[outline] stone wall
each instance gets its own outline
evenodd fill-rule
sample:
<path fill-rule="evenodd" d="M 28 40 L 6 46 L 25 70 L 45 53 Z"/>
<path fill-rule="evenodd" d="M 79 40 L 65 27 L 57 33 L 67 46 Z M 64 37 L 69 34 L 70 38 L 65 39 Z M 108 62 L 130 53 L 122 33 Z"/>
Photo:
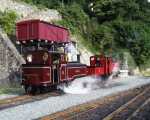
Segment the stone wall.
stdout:
<path fill-rule="evenodd" d="M 48 22 L 55 20 L 60 20 L 61 18 L 61 16 L 57 10 L 47 9 L 39 9 L 35 6 L 32 6 L 23 2 L 17 2 L 14 0 L 0 0 L 0 11 L 11 10 L 16 12 L 20 17 L 19 21 L 20 20 L 33 19 L 40 19 L 46 21 L 50 21 Z"/>
<path fill-rule="evenodd" d="M 80 62 L 84 64 L 90 65 L 90 56 L 94 55 L 81 43 L 81 42 L 79 37 L 77 36 L 71 36 L 71 41 L 73 41 L 77 43 L 77 47 L 76 45 L 77 49 L 77 50 L 80 54 Z"/>
<path fill-rule="evenodd" d="M 7 34 L 0 29 L 0 84 L 8 84 L 6 85 L 11 84 L 13 84 L 18 83 L 19 77 L 19 75 L 20 65 L 25 62 L 23 58 L 17 50 L 16 48 L 7 35 Z"/>

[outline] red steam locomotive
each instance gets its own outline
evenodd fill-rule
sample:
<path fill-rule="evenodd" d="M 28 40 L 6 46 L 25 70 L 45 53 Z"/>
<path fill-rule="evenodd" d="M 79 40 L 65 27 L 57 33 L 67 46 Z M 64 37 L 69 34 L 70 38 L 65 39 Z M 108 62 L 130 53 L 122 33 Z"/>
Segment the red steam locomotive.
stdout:
<path fill-rule="evenodd" d="M 22 52 L 26 61 L 26 63 L 22 65 L 22 83 L 25 89 L 26 93 L 34 93 L 40 90 L 41 91 L 45 88 L 52 88 L 61 83 L 67 83 L 73 80 L 78 77 L 88 76 L 92 75 L 103 76 L 107 76 L 111 74 L 112 72 L 113 67 L 113 63 L 112 58 L 103 56 L 104 55 L 91 56 L 90 59 L 90 66 L 83 64 L 80 63 L 80 58 L 78 54 L 77 56 L 77 60 L 75 61 L 68 61 L 67 52 L 65 48 L 66 45 L 70 43 L 69 38 L 69 33 L 68 29 L 48 23 L 43 21 L 37 20 L 29 20 L 27 21 L 22 21 L 17 23 L 16 26 L 16 30 L 17 42 L 21 44 Z"/>

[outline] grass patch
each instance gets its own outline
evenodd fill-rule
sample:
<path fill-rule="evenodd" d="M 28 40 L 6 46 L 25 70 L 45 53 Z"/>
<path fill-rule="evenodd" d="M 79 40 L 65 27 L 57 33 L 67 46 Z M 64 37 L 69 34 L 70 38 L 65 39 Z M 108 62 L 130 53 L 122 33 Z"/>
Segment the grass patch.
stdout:
<path fill-rule="evenodd" d="M 15 12 L 10 10 L 7 10 L 3 12 L 0 11 L 0 24 L 4 31 L 9 35 L 15 34 L 15 24 L 18 17 L 16 13 Z"/>
<path fill-rule="evenodd" d="M 143 76 L 148 77 L 150 77 L 150 71 L 142 71 Z"/>
<path fill-rule="evenodd" d="M 0 94 L 20 94 L 24 93 L 24 89 L 18 86 L 16 87 L 4 86 L 0 86 Z"/>

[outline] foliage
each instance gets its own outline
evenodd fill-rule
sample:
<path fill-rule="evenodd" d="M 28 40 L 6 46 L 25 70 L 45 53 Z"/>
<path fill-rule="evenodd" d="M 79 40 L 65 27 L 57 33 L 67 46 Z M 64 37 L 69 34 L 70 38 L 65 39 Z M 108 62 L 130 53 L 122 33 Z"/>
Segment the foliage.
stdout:
<path fill-rule="evenodd" d="M 23 1 L 32 5 L 37 5 L 39 7 L 40 6 L 41 8 L 41 6 L 49 8 L 57 8 L 59 5 L 60 4 L 60 0 L 23 0 Z"/>
<path fill-rule="evenodd" d="M 13 33 L 15 29 L 15 24 L 17 17 L 16 13 L 12 11 L 11 11 L 7 10 L 9 11 L 2 12 L 4 13 L 0 12 L 0 23 L 1 27 L 5 30 L 7 34 L 13 34 Z"/>
<path fill-rule="evenodd" d="M 93 31 L 91 31 L 91 38 L 90 38 L 92 41 L 92 45 L 96 47 L 95 48 L 99 51 L 99 50 L 103 51 L 107 51 L 108 48 L 111 48 L 112 42 L 114 38 L 113 34 L 113 30 L 109 27 L 109 23 L 108 25 L 100 25 L 96 28 L 98 29 L 93 29 Z"/>
<path fill-rule="evenodd" d="M 52 9 L 59 9 L 61 7 L 65 7 L 66 5 L 70 5 L 76 3 L 80 5 L 84 5 L 87 1 L 88 0 L 20 0 L 25 2 L 33 5 L 46 7 Z"/>
<path fill-rule="evenodd" d="M 140 19 L 144 20 L 142 19 L 147 18 L 149 17 L 148 11 L 150 10 L 146 9 L 150 7 L 147 2 L 147 0 L 115 0 L 117 1 L 111 0 L 99 0 L 95 2 L 94 3 L 92 7 L 93 9 L 93 15 L 97 17 L 99 21 L 100 22 L 111 21 L 119 17 L 120 17 L 126 20 L 142 20 Z M 144 7 L 146 8 L 143 8 Z"/>
<path fill-rule="evenodd" d="M 23 94 L 24 92 L 24 90 L 19 86 L 13 86 L 5 85 L 1 85 L 0 88 L 0 94 L 14 94 L 18 93 L 19 94 Z"/>
<path fill-rule="evenodd" d="M 81 33 L 81 35 L 83 31 L 84 32 L 86 28 L 86 23 L 88 22 L 89 18 L 85 12 L 83 10 L 80 5 L 79 5 L 75 3 L 69 6 L 66 5 L 66 6 L 59 9 L 59 11 L 62 15 L 63 21 L 62 20 L 62 25 L 66 26 L 66 27 L 70 28 L 71 32 L 74 33 L 78 32 Z M 78 28 L 78 31 L 77 30 Z"/>
<path fill-rule="evenodd" d="M 105 53 L 111 52 L 121 54 L 117 52 L 127 49 L 134 58 L 137 65 L 141 66 L 148 63 L 150 54 L 150 25 L 150 3 L 147 2 L 147 0 L 23 0 L 31 4 L 37 5 L 41 5 L 50 8 L 54 8 L 60 11 L 63 17 L 62 21 L 57 22 L 57 24 L 60 24 L 69 28 L 72 34 L 78 35 L 82 39 L 82 43 L 86 44 L 87 47 L 94 52 L 105 51 Z"/>
<path fill-rule="evenodd" d="M 116 48 L 115 47 L 119 48 L 130 49 L 129 50 L 131 54 L 134 58 L 138 66 L 139 65 L 140 66 L 146 63 L 150 58 L 150 50 L 149 52 L 150 46 L 150 32 L 149 34 L 150 28 L 150 15 L 149 17 L 150 11 L 150 4 L 146 1 L 148 0 L 120 0 L 116 1 L 110 0 L 99 0 L 94 2 L 93 1 L 93 6 L 89 8 L 91 9 L 92 8 L 93 9 L 91 17 L 96 17 L 98 20 L 99 24 L 105 25 L 105 27 L 108 22 L 112 25 L 106 26 L 113 30 L 112 36 L 113 40 L 114 43 L 115 41 L 115 46 L 112 46 L 112 48 Z M 110 33 L 108 29 L 106 33 Z M 102 40 L 98 39 L 96 40 L 100 41 Z"/>

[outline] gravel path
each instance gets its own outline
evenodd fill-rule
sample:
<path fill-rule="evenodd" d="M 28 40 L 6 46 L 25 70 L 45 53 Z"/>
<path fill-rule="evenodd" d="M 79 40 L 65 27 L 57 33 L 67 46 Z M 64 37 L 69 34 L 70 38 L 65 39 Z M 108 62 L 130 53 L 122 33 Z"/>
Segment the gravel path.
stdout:
<path fill-rule="evenodd" d="M 76 95 L 70 94 L 66 94 L 62 96 L 52 97 L 39 101 L 22 105 L 17 106 L 12 108 L 10 108 L 0 111 L 0 119 L 5 120 L 26 120 L 35 119 L 49 114 L 52 113 L 63 110 L 72 106 L 80 104 L 93 100 L 115 93 L 133 88 L 146 84 L 150 83 L 150 78 L 138 77 L 129 77 L 127 78 L 117 79 L 113 81 L 110 83 L 109 84 L 110 87 L 98 89 L 91 92 L 87 94 L 80 94 Z"/>

